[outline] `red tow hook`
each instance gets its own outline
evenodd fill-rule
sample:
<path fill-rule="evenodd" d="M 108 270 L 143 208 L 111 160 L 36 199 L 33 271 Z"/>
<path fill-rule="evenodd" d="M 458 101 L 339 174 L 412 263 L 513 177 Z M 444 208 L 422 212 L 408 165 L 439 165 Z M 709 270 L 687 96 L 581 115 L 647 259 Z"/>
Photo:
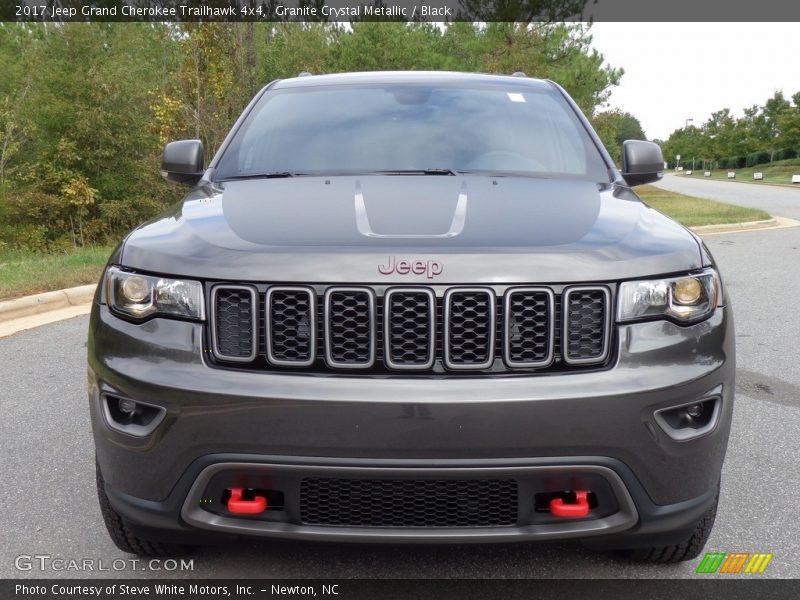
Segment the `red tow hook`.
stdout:
<path fill-rule="evenodd" d="M 550 510 L 552 514 L 558 517 L 569 518 L 578 518 L 587 516 L 589 512 L 588 491 L 584 490 L 575 491 L 576 498 L 576 502 L 568 504 L 561 498 L 553 498 L 550 502 Z"/>
<path fill-rule="evenodd" d="M 243 500 L 242 496 L 245 488 L 230 488 L 230 497 L 227 503 L 227 507 L 230 512 L 235 514 L 250 515 L 260 514 L 267 509 L 267 499 L 262 496 L 255 496 L 253 500 Z"/>

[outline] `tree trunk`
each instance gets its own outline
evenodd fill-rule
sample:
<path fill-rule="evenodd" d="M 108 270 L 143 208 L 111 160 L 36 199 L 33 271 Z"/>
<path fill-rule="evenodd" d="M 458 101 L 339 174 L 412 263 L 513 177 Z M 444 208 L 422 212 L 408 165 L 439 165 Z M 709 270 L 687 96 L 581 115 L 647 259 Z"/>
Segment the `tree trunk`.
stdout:
<path fill-rule="evenodd" d="M 77 250 L 77 242 L 75 232 L 74 222 L 72 217 L 70 214 L 69 218 L 70 224 L 70 231 L 73 243 L 73 247 Z"/>
<path fill-rule="evenodd" d="M 82 218 L 80 214 L 78 216 L 78 222 L 80 237 L 81 247 L 85 247 L 85 243 L 84 236 L 82 226 Z"/>

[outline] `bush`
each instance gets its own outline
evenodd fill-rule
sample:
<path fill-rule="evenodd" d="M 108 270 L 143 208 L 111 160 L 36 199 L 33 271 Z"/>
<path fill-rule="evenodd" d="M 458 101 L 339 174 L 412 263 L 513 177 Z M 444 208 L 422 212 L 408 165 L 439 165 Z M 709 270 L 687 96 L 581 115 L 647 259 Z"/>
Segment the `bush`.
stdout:
<path fill-rule="evenodd" d="M 785 148 L 776 151 L 774 157 L 775 161 L 797 158 L 798 156 L 798 151 L 793 148 Z"/>
<path fill-rule="evenodd" d="M 747 165 L 747 161 L 746 157 L 727 157 L 721 158 L 718 162 L 719 168 L 724 169 L 738 169 L 743 168 Z"/>
<path fill-rule="evenodd" d="M 52 244 L 47 235 L 47 228 L 43 225 L 38 225 L 27 223 L 22 224 L 3 224 L 0 228 L 0 248 L 24 249 L 38 251 L 46 251 L 50 249 Z"/>
<path fill-rule="evenodd" d="M 98 236 L 105 235 L 113 236 L 127 231 L 162 212 L 166 207 L 166 203 L 157 200 L 149 196 L 127 198 L 123 200 L 110 200 L 100 205 L 100 223 L 106 226 L 98 231 Z"/>
<path fill-rule="evenodd" d="M 746 161 L 745 166 L 750 167 L 771 162 L 770 161 L 770 153 L 765 151 L 756 152 L 750 153 L 746 156 Z"/>

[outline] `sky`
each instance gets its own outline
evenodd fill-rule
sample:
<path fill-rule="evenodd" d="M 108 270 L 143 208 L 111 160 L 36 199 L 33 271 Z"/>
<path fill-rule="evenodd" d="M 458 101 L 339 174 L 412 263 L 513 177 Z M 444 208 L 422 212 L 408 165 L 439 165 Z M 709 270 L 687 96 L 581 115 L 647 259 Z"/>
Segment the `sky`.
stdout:
<path fill-rule="evenodd" d="M 648 139 L 667 139 L 672 131 L 685 126 L 687 118 L 693 119 L 692 125 L 700 126 L 714 111 L 729 107 L 735 116 L 742 116 L 744 108 L 757 104 L 761 105 L 778 90 L 782 90 L 787 99 L 800 90 L 800 35 L 796 23 L 594 23 L 591 28 L 594 48 L 604 55 L 607 64 L 626 70 L 618 87 L 613 88 L 609 103 L 610 107 L 629 112 L 639 119 Z"/>

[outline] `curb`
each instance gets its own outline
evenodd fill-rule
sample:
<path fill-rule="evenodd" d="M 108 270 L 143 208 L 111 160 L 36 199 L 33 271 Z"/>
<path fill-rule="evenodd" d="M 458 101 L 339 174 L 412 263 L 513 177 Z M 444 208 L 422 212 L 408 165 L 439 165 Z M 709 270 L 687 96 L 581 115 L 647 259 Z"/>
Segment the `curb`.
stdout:
<path fill-rule="evenodd" d="M 751 185 L 755 185 L 777 187 L 800 190 L 800 185 L 789 183 L 780 183 L 759 181 L 743 180 L 730 179 L 714 178 L 698 177 L 682 175 L 674 175 L 675 177 L 687 179 L 691 180 L 714 181 L 730 183 L 739 183 Z"/>
<path fill-rule="evenodd" d="M 800 221 L 788 218 L 777 216 L 767 220 L 725 224 L 721 224 L 692 227 L 690 229 L 694 232 L 700 235 L 716 234 L 721 233 L 734 233 L 758 230 L 779 229 L 800 226 Z"/>
<path fill-rule="evenodd" d="M 90 284 L 61 290 L 32 295 L 10 300 L 0 301 L 0 322 L 3 322 L 66 308 L 80 306 L 91 303 L 96 289 L 96 284 Z"/>

